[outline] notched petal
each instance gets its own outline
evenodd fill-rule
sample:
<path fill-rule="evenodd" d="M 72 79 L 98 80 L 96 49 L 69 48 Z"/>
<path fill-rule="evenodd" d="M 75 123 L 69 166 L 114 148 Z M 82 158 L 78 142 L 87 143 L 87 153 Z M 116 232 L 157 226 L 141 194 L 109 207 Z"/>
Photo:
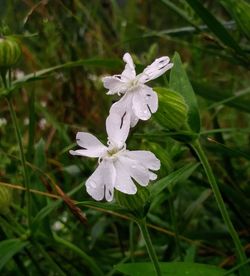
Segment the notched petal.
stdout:
<path fill-rule="evenodd" d="M 112 95 L 117 93 L 118 94 L 124 93 L 124 92 L 126 88 L 124 84 L 124 82 L 122 82 L 121 77 L 120 75 L 116 75 L 114 76 L 110 76 L 102 78 L 103 84 L 105 88 L 109 90 L 107 93 L 108 95 Z"/>
<path fill-rule="evenodd" d="M 138 77 L 139 82 L 141 83 L 145 83 L 156 78 L 157 78 L 173 67 L 173 63 L 169 63 L 170 61 L 169 57 L 165 56 L 162 57 L 157 59 L 151 64 L 152 65 L 147 66 L 144 70 Z"/>
<path fill-rule="evenodd" d="M 120 113 L 112 112 L 112 110 L 106 120 L 106 128 L 108 136 L 108 138 L 111 143 L 119 148 L 123 147 L 125 143 L 129 133 L 130 125 L 130 120 L 129 115 L 125 110 L 124 113 Z"/>
<path fill-rule="evenodd" d="M 112 162 L 108 161 L 102 161 L 92 175 L 89 178 L 86 182 L 86 188 L 88 193 L 96 200 L 101 200 L 105 197 L 106 201 L 112 201 L 113 198 L 114 184 L 115 179 L 116 175 L 115 169 Z"/>
<path fill-rule="evenodd" d="M 126 153 L 128 156 L 130 158 L 137 161 L 140 164 L 146 168 L 152 170 L 156 171 L 160 169 L 160 161 L 152 152 L 148 151 L 138 150 L 140 151 L 126 151 Z"/>
<path fill-rule="evenodd" d="M 118 159 L 114 164 L 116 171 L 116 177 L 115 184 L 115 188 L 121 192 L 125 193 L 126 194 L 136 194 L 137 190 L 136 186 L 132 180 L 128 170 L 123 166 L 122 162 Z"/>
<path fill-rule="evenodd" d="M 151 114 L 156 112 L 158 108 L 158 97 L 156 93 L 149 87 L 145 85 L 141 85 L 136 92 L 133 97 L 132 107 L 133 111 L 138 118 L 142 120 L 148 120 L 151 116 Z"/>
<path fill-rule="evenodd" d="M 126 155 L 127 150 L 123 155 L 119 157 L 119 159 L 123 166 L 131 177 L 139 184 L 142 186 L 147 186 L 149 182 L 150 178 L 150 173 L 148 169 L 147 169 L 136 160 L 129 158 Z"/>
<path fill-rule="evenodd" d="M 83 132 L 78 132 L 76 136 L 76 141 L 79 146 L 84 149 L 74 150 L 76 151 L 70 151 L 70 154 L 75 155 L 79 155 L 91 157 L 99 157 L 103 155 L 103 154 L 107 149 L 107 147 L 102 144 L 95 136 L 89 133 Z"/>
<path fill-rule="evenodd" d="M 121 75 L 123 80 L 124 81 L 128 81 L 134 79 L 136 77 L 135 66 L 131 56 L 129 53 L 125 53 L 123 57 L 124 62 L 126 63 L 125 68 Z"/>

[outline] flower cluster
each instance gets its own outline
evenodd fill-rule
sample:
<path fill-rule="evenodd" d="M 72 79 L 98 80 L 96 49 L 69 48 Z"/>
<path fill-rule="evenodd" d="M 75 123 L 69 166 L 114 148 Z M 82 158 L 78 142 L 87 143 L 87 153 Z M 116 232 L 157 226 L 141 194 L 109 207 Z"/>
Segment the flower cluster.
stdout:
<path fill-rule="evenodd" d="M 135 126 L 139 120 L 148 120 L 151 116 L 151 114 L 156 112 L 158 108 L 158 97 L 151 87 L 144 84 L 160 76 L 173 66 L 168 57 L 162 57 L 157 59 L 150 65 L 146 67 L 142 73 L 136 75 L 135 66 L 129 52 L 122 57 L 126 65 L 124 70 L 121 74 L 102 78 L 104 86 L 109 90 L 106 94 L 111 95 L 115 94 L 122 95 L 121 99 L 112 105 L 110 109 L 109 115 L 106 120 L 106 128 L 108 136 L 107 146 L 103 145 L 96 137 L 91 134 L 84 132 L 78 132 L 76 136 L 77 143 L 82 149 L 74 150 L 69 151 L 73 155 L 78 155 L 98 158 L 98 166 L 94 172 L 86 182 L 86 188 L 88 193 L 96 200 L 102 200 L 104 197 L 108 202 L 113 200 L 114 188 L 126 194 L 135 194 L 137 191 L 134 181 L 142 186 L 147 186 L 150 180 L 155 180 L 158 176 L 152 172 L 160 169 L 160 162 L 152 152 L 139 150 L 137 151 L 131 151 L 126 149 L 126 140 L 128 136 L 130 128 Z"/>

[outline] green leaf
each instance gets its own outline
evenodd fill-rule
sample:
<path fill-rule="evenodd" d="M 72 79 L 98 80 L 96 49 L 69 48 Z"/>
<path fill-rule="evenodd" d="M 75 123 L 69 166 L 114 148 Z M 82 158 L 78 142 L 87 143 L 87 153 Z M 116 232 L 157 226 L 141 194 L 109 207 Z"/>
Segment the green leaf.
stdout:
<path fill-rule="evenodd" d="M 189 163 L 183 167 L 173 172 L 167 176 L 159 180 L 155 183 L 153 185 L 149 186 L 152 198 L 154 198 L 166 188 L 167 188 L 170 190 L 172 190 L 175 184 L 182 181 L 186 180 L 196 169 L 200 164 L 201 163 Z"/>
<path fill-rule="evenodd" d="M 232 16 L 235 20 L 237 24 L 241 30 L 245 35 L 249 40 L 250 38 L 250 26 L 249 22 L 250 18 L 250 4 L 247 2 L 243 0 L 236 0 L 238 1 L 232 0 L 220 0 L 220 1 L 222 4 Z"/>
<path fill-rule="evenodd" d="M 196 28 L 197 28 L 197 27 L 193 20 L 188 13 L 188 12 L 185 11 L 185 9 L 182 9 L 178 7 L 178 6 L 173 3 L 173 1 L 167 0 L 160 0 L 166 5 L 173 11 L 181 17 L 187 22 L 192 25 Z"/>
<path fill-rule="evenodd" d="M 182 220 L 188 223 L 189 222 L 193 219 L 192 218 L 196 216 L 202 209 L 204 202 L 210 197 L 212 193 L 211 189 L 206 189 L 200 194 L 198 198 L 191 203 L 190 204 L 186 209 L 183 215 L 183 219 Z"/>
<path fill-rule="evenodd" d="M 125 209 L 120 206 L 120 205 L 113 203 L 100 202 L 90 201 L 84 201 L 80 202 L 77 202 L 77 205 L 89 207 L 93 207 L 97 209 L 102 209 L 107 211 L 120 212 L 125 212 Z"/>
<path fill-rule="evenodd" d="M 30 243 L 27 241 L 23 241 L 19 239 L 9 239 L 0 242 L 0 269 L 1 271 L 4 266 L 14 255 L 23 250 L 23 248 L 27 246 Z"/>
<path fill-rule="evenodd" d="M 238 97 L 236 93 L 233 94 L 229 91 L 223 89 L 223 90 L 214 87 L 206 83 L 194 80 L 192 80 L 192 85 L 196 93 L 204 98 L 211 100 L 215 102 L 220 101 L 220 103 L 241 110 L 239 111 L 244 111 L 250 113 L 250 102 L 249 97 L 247 97 L 249 87 L 241 91 L 246 91 L 245 93 L 241 93 Z"/>
<path fill-rule="evenodd" d="M 13 82 L 12 81 L 12 86 L 8 89 L 4 88 L 0 89 L 0 98 L 7 95 L 11 92 L 23 86 L 23 85 L 32 81 L 40 80 L 49 76 L 50 74 L 63 69 L 67 69 L 75 67 L 84 66 L 89 66 L 109 68 L 115 68 L 120 67 L 121 63 L 121 61 L 108 59 L 103 59 L 97 58 L 95 59 L 87 59 L 79 60 L 58 65 L 49 68 L 43 69 L 33 73 L 29 74 L 28 74 L 17 80 Z"/>
<path fill-rule="evenodd" d="M 181 276 L 185 275 L 206 276 L 222 276 L 227 272 L 220 268 L 215 266 L 196 263 L 175 262 L 169 263 L 164 263 L 160 263 L 160 267 L 163 276 Z M 116 265 L 116 269 L 120 272 L 130 276 L 155 275 L 154 267 L 152 263 L 133 263 L 131 264 L 122 264 Z"/>
<path fill-rule="evenodd" d="M 200 129 L 200 119 L 197 102 L 194 92 L 187 75 L 183 67 L 180 57 L 178 53 L 175 53 L 174 57 L 173 57 L 172 61 L 174 65 L 170 72 L 170 78 L 169 85 L 170 89 L 174 90 L 182 95 L 188 107 L 188 124 L 189 126 L 194 132 L 199 133 Z"/>
<path fill-rule="evenodd" d="M 242 50 L 238 44 L 228 32 L 226 28 L 201 4 L 201 2 L 197 0 L 187 0 L 187 2 L 192 8 L 200 17 L 213 33 L 227 46 L 233 49 L 237 52 L 241 54 L 244 54 Z"/>

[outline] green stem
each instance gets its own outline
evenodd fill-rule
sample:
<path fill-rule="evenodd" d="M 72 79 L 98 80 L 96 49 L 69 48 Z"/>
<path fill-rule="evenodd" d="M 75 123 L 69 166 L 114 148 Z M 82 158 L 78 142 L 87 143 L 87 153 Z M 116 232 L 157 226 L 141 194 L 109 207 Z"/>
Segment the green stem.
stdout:
<path fill-rule="evenodd" d="M 27 159 L 30 163 L 34 154 L 35 133 L 35 91 L 31 89 L 28 102 L 29 110 L 29 136 L 27 152 Z"/>
<path fill-rule="evenodd" d="M 136 221 L 140 229 L 142 235 L 145 241 L 148 253 L 151 260 L 154 266 L 155 270 L 157 276 L 162 276 L 159 264 L 156 253 L 153 246 L 149 233 L 147 227 L 145 219 L 137 220 Z"/>
<path fill-rule="evenodd" d="M 16 137 L 18 142 L 20 155 L 22 167 L 23 168 L 24 182 L 25 187 L 27 190 L 27 215 L 29 228 L 31 229 L 31 205 L 30 188 L 28 172 L 26 164 L 25 156 L 22 141 L 20 130 L 18 124 L 17 118 L 11 96 L 7 96 L 6 99 L 8 103 L 9 109 L 14 127 L 16 135 Z M 9 78 L 7 82 L 6 75 L 6 71 L 4 74 L 2 71 L 1 75 L 5 89 L 6 88 L 7 90 L 10 85 L 11 87 L 11 73 L 9 69 L 9 75 L 8 73 Z"/>
<path fill-rule="evenodd" d="M 236 252 L 241 263 L 245 263 L 247 259 L 245 253 L 238 235 L 232 223 L 228 213 L 221 194 L 214 175 L 212 169 L 199 141 L 197 140 L 194 142 L 190 144 L 198 156 L 201 162 L 206 174 L 214 194 L 217 203 L 222 216 L 225 223 L 232 238 L 236 249 Z"/>
<path fill-rule="evenodd" d="M 14 108 L 13 103 L 11 98 L 7 98 L 7 100 L 9 107 L 10 112 L 13 124 L 15 129 L 16 137 L 18 142 L 20 155 L 21 159 L 21 163 L 23 168 L 24 181 L 25 187 L 27 191 L 26 195 L 27 203 L 27 211 L 28 223 L 30 230 L 31 228 L 31 206 L 30 187 L 29 178 L 27 169 L 24 151 L 23 147 L 22 142 L 20 131 L 18 125 L 16 114 Z"/>
<path fill-rule="evenodd" d="M 7 72 L 8 71 L 3 69 L 1 70 L 0 71 L 1 76 L 3 84 L 3 85 L 5 89 L 8 89 L 8 85 L 6 77 Z"/>

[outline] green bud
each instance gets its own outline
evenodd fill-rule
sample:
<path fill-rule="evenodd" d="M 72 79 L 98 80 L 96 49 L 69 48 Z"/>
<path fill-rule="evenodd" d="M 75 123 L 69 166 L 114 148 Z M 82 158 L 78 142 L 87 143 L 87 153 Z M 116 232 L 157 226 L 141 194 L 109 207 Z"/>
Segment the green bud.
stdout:
<path fill-rule="evenodd" d="M 21 48 L 19 44 L 12 38 L 10 37 L 0 37 L 0 69 L 1 71 L 5 71 L 16 64 L 20 58 L 21 56 Z"/>
<path fill-rule="evenodd" d="M 133 195 L 131 195 L 125 194 L 116 190 L 115 195 L 116 200 L 117 202 L 121 207 L 126 209 L 130 213 L 137 218 L 143 218 L 147 215 L 150 205 L 150 193 L 148 189 L 144 187 L 137 185 L 137 193 Z"/>
<path fill-rule="evenodd" d="M 163 88 L 155 88 L 154 90 L 157 92 L 159 100 L 159 107 L 158 112 L 155 113 L 155 117 L 158 122 L 164 127 L 170 130 L 180 130 L 187 121 L 188 108 L 183 97 L 181 95 L 174 91 L 169 89 Z"/>
<path fill-rule="evenodd" d="M 6 187 L 2 186 L 0 186 L 0 214 L 3 214 L 7 212 L 10 205 L 11 205 L 12 201 L 12 190 Z"/>

